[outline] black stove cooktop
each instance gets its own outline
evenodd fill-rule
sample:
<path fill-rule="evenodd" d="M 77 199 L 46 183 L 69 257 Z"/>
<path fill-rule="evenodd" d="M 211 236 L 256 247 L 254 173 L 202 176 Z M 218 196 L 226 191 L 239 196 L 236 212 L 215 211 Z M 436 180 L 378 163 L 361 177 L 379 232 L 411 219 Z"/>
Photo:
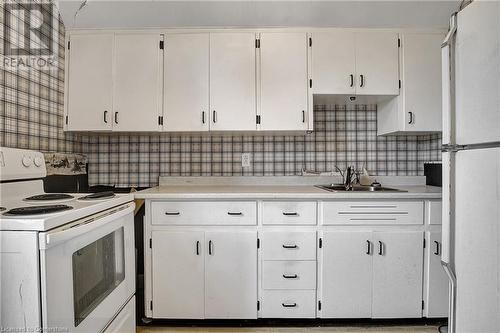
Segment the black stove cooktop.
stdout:
<path fill-rule="evenodd" d="M 9 210 L 2 214 L 7 215 L 14 215 L 19 216 L 32 215 L 36 215 L 53 213 L 72 209 L 72 207 L 67 205 L 46 205 L 42 206 L 31 206 L 15 208 Z"/>
<path fill-rule="evenodd" d="M 69 194 L 57 193 L 45 193 L 47 194 L 43 194 L 31 196 L 24 199 L 24 200 L 29 201 L 45 201 L 58 200 L 71 199 L 75 197 Z"/>

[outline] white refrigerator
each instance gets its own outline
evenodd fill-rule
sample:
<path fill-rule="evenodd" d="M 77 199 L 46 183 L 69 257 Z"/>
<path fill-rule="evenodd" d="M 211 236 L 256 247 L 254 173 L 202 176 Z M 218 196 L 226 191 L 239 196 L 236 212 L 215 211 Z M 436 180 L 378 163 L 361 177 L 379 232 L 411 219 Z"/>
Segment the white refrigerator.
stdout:
<path fill-rule="evenodd" d="M 450 280 L 450 312 L 448 332 L 459 333 L 489 333 L 500 332 L 500 1 L 474 1 L 454 15 L 450 21 L 450 30 L 442 46 L 443 78 L 443 241 L 442 264 Z"/>

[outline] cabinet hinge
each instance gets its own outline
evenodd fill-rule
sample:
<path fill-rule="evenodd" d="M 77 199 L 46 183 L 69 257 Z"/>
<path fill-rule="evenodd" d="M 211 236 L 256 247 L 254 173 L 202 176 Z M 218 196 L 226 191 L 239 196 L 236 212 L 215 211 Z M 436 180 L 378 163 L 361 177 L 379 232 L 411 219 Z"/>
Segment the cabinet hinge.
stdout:
<path fill-rule="evenodd" d="M 163 125 L 163 116 L 159 116 L 158 119 L 158 125 Z"/>
<path fill-rule="evenodd" d="M 152 312 L 153 308 L 153 303 L 154 302 L 150 301 L 150 309 Z"/>
<path fill-rule="evenodd" d="M 65 121 L 66 126 L 68 123 L 68 117 L 66 114 Z"/>
<path fill-rule="evenodd" d="M 262 116 L 258 115 L 256 117 L 256 124 L 261 124 L 261 117 Z"/>
<path fill-rule="evenodd" d="M 322 307 L 321 301 L 318 301 L 318 311 L 321 311 L 321 307 Z"/>
<path fill-rule="evenodd" d="M 257 248 L 260 248 L 260 240 L 261 239 L 257 238 Z"/>
<path fill-rule="evenodd" d="M 423 242 L 423 247 L 425 250 L 426 246 L 426 240 L 424 237 Z"/>
<path fill-rule="evenodd" d="M 257 311 L 261 310 L 260 309 L 260 301 L 257 301 Z"/>
<path fill-rule="evenodd" d="M 423 311 L 425 307 L 425 303 L 423 299 L 422 301 L 422 309 Z"/>
<path fill-rule="evenodd" d="M 312 79 L 309 79 L 309 87 L 312 88 L 312 83 L 313 85 L 312 80 Z"/>
<path fill-rule="evenodd" d="M 255 48 L 259 48 L 260 50 L 260 39 L 256 39 L 255 42 Z"/>
<path fill-rule="evenodd" d="M 401 40 L 402 39 L 398 38 L 398 47 L 401 47 Z"/>
<path fill-rule="evenodd" d="M 398 81 L 399 85 L 399 89 L 401 89 L 402 85 L 402 84 L 401 80 Z"/>
<path fill-rule="evenodd" d="M 152 238 L 150 238 L 149 241 L 149 247 L 152 248 Z"/>
<path fill-rule="evenodd" d="M 313 38 L 309 37 L 309 47 L 312 47 L 312 39 Z"/>
<path fill-rule="evenodd" d="M 160 49 L 164 49 L 164 41 L 160 41 L 159 43 L 159 47 Z"/>
<path fill-rule="evenodd" d="M 319 238 L 319 248 L 322 248 L 323 244 L 322 238 Z"/>

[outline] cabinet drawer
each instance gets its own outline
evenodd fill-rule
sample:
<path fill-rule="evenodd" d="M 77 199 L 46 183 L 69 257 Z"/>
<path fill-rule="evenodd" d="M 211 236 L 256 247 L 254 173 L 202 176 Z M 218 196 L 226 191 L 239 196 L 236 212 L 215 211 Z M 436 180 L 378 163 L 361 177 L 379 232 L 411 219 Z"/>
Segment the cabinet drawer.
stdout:
<path fill-rule="evenodd" d="M 262 206 L 263 208 L 263 224 L 268 225 L 284 225 L 288 224 L 295 225 L 316 225 L 316 211 L 317 203 L 313 201 L 302 202 L 298 201 L 264 201 Z"/>
<path fill-rule="evenodd" d="M 293 291 L 283 290 L 266 290 L 263 292 L 262 309 L 262 317 L 269 318 L 314 318 L 316 310 L 315 305 L 316 303 L 315 290 L 297 290 Z"/>
<path fill-rule="evenodd" d="M 316 286 L 316 261 L 263 261 L 263 274 L 262 276 L 264 289 L 300 289 L 307 290 L 305 289 L 315 290 Z"/>
<path fill-rule="evenodd" d="M 403 224 L 423 224 L 423 214 L 424 210 L 423 202 L 419 202 L 403 201 L 399 202 L 371 201 L 361 201 L 357 202 L 349 201 L 341 201 L 335 202 L 324 202 L 323 207 L 324 225 L 349 224 Z"/>
<path fill-rule="evenodd" d="M 264 232 L 262 240 L 263 260 L 316 260 L 316 232 Z"/>
<path fill-rule="evenodd" d="M 254 201 L 206 201 L 201 202 L 152 202 L 151 210 L 152 212 L 152 224 L 157 225 L 256 225 L 257 221 L 256 217 L 257 209 L 257 203 Z"/>
<path fill-rule="evenodd" d="M 441 224 L 442 222 L 442 202 L 440 201 L 430 201 L 428 204 L 428 223 L 432 225 L 437 224 Z"/>

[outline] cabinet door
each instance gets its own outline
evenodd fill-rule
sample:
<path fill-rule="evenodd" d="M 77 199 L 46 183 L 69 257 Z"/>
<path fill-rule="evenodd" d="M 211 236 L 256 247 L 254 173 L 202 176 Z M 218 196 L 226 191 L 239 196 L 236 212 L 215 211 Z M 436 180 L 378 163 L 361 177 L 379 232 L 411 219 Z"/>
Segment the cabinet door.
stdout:
<path fill-rule="evenodd" d="M 236 232 L 205 232 L 206 253 L 205 290 L 205 318 L 236 319 L 250 319 L 257 318 L 257 233 L 253 231 L 240 231 Z"/>
<path fill-rule="evenodd" d="M 212 33 L 210 37 L 210 120 L 210 130 L 256 130 L 256 93 L 255 71 L 256 65 L 255 52 L 255 33 Z"/>
<path fill-rule="evenodd" d="M 308 96 L 307 33 L 262 33 L 260 37 L 261 111 L 261 130 L 307 130 Z"/>
<path fill-rule="evenodd" d="M 402 36 L 402 48 L 403 52 L 402 63 L 402 85 L 404 93 L 404 109 L 405 115 L 400 118 L 404 120 L 404 128 L 408 131 L 441 131 L 442 127 L 441 68 L 441 46 L 444 36 L 440 34 L 407 33 Z"/>
<path fill-rule="evenodd" d="M 375 248 L 373 255 L 373 289 L 372 318 L 408 318 L 421 317 L 422 313 L 423 239 L 423 233 L 418 231 L 410 231 L 406 232 L 374 232 L 373 237 Z"/>
<path fill-rule="evenodd" d="M 313 34 L 313 49 L 312 58 L 314 84 L 313 89 L 314 94 L 355 94 L 356 76 L 355 59 L 355 35 L 351 32 L 336 31 L 334 32 L 319 32 Z"/>
<path fill-rule="evenodd" d="M 319 313 L 322 318 L 371 318 L 372 270 L 373 245 L 370 241 L 372 232 L 338 232 L 325 232 L 323 238 L 321 288 L 321 296 L 322 308 Z"/>
<path fill-rule="evenodd" d="M 200 319 L 204 318 L 204 246 L 204 232 L 184 232 L 152 231 L 152 280 L 153 296 L 153 318 Z"/>
<path fill-rule="evenodd" d="M 115 39 L 115 67 L 113 121 L 113 131 L 155 131 L 159 130 L 158 117 L 161 113 L 161 75 L 160 64 L 162 51 L 159 47 L 160 36 L 156 34 L 116 34 Z"/>
<path fill-rule="evenodd" d="M 209 34 L 204 32 L 199 34 L 167 34 L 165 38 L 164 63 L 164 123 L 163 130 L 168 131 L 208 131 L 209 95 Z"/>
<path fill-rule="evenodd" d="M 441 238 L 441 232 L 428 232 L 427 235 L 428 245 L 426 251 L 426 278 L 427 282 L 425 290 L 425 304 L 424 313 L 426 317 L 448 317 L 448 306 L 449 284 L 447 276 L 441 264 L 441 251 L 442 247 Z"/>
<path fill-rule="evenodd" d="M 112 71 L 114 34 L 73 34 L 70 38 L 69 63 L 68 67 L 67 112 L 68 120 L 67 129 L 74 131 L 93 131 L 112 130 L 112 85 L 113 75 Z"/>
<path fill-rule="evenodd" d="M 360 32 L 355 34 L 356 52 L 356 62 L 357 84 L 356 93 L 359 95 L 399 95 L 399 59 L 398 34 L 391 32 Z"/>

